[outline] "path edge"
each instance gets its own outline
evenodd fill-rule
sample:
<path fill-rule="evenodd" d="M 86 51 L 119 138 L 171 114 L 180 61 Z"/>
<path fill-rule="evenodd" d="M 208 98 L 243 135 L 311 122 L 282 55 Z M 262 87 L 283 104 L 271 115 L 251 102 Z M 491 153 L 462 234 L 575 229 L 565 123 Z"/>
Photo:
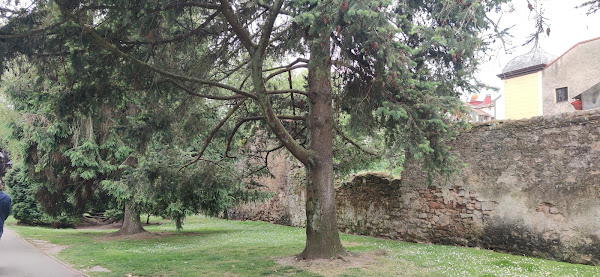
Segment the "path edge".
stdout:
<path fill-rule="evenodd" d="M 42 250 L 22 237 L 16 232 L 12 230 L 9 226 L 5 226 L 5 228 L 9 230 L 11 232 L 17 237 L 26 243 L 30 245 L 36 249 L 40 252 L 61 264 L 65 267 L 72 271 L 81 275 L 81 276 L 88 277 L 92 277 L 76 269 L 62 261 L 51 255 Z"/>

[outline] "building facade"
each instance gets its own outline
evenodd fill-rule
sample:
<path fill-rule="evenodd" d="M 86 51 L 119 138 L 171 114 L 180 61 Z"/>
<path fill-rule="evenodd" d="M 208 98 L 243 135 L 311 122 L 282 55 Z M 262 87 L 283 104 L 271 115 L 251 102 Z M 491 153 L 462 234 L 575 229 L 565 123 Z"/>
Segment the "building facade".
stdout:
<path fill-rule="evenodd" d="M 504 81 L 505 115 L 507 119 L 519 119 L 542 115 L 549 115 L 575 111 L 577 105 L 572 102 L 583 100 L 583 110 L 600 107 L 600 101 L 591 102 L 595 91 L 594 86 L 600 83 L 600 37 L 578 43 L 559 57 L 555 57 L 547 53 L 537 45 L 527 54 L 516 57 L 507 64 L 502 73 L 497 76 Z"/>

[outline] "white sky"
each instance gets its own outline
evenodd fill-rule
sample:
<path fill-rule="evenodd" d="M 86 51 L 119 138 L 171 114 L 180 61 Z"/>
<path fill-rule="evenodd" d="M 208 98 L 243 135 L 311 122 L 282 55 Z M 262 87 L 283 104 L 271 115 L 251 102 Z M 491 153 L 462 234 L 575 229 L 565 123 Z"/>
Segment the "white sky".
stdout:
<path fill-rule="evenodd" d="M 542 35 L 540 39 L 540 46 L 547 52 L 555 56 L 559 56 L 579 42 L 594 38 L 600 37 L 600 11 L 590 15 L 586 15 L 588 8 L 574 8 L 586 0 L 539 0 L 539 3 L 545 11 L 545 16 L 548 20 L 551 29 L 550 36 Z M 510 47 L 515 47 L 512 53 L 507 54 L 501 49 L 493 53 L 489 53 L 491 56 L 491 60 L 483 64 L 479 73 L 477 76 L 480 80 L 489 85 L 501 88 L 502 82 L 496 75 L 500 73 L 505 65 L 513 58 L 519 55 L 529 52 L 534 44 L 522 45 L 526 42 L 528 37 L 535 29 L 535 23 L 533 19 L 533 14 L 530 15 L 526 0 L 513 0 L 514 12 L 504 14 L 500 23 L 501 27 L 508 27 L 515 25 L 511 31 L 512 38 Z M 484 97 L 484 93 L 480 93 L 480 98 Z"/>

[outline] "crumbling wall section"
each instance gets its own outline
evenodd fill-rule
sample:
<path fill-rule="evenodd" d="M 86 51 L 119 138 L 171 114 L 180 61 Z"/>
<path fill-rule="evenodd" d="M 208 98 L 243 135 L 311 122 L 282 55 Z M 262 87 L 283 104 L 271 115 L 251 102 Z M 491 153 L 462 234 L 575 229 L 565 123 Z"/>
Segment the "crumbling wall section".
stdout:
<path fill-rule="evenodd" d="M 481 247 L 514 253 L 596 265 L 600 263 L 600 125 L 600 110 L 588 111 L 514 121 L 498 121 L 474 125 L 472 129 L 462 133 L 451 147 L 465 166 L 459 174 L 449 179 L 440 177 L 431 184 L 427 181 L 426 175 L 415 162 L 406 164 L 401 180 L 392 180 L 383 176 L 372 175 L 358 176 L 338 189 L 337 200 L 340 228 L 347 232 L 387 237 L 409 241 L 440 243 Z"/>

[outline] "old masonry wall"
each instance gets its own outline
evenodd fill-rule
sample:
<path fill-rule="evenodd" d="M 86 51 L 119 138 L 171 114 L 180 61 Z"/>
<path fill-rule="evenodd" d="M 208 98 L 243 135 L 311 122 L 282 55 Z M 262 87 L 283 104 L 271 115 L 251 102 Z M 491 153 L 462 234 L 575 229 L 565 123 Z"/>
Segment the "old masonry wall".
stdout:
<path fill-rule="evenodd" d="M 384 237 L 413 242 L 436 243 L 479 247 L 513 253 L 580 263 L 600 265 L 600 109 L 517 121 L 496 121 L 474 125 L 472 129 L 462 133 L 452 145 L 459 162 L 466 164 L 459 174 L 449 179 L 440 177 L 430 184 L 417 163 L 407 163 L 401 179 L 377 173 L 359 174 L 336 188 L 336 200 L 339 227 L 342 232 Z M 305 221 L 304 208 L 303 169 L 282 154 L 272 165 L 276 178 L 264 181 L 276 195 L 264 203 L 245 204 L 230 212 L 230 218 L 260 220 L 302 227 Z"/>

